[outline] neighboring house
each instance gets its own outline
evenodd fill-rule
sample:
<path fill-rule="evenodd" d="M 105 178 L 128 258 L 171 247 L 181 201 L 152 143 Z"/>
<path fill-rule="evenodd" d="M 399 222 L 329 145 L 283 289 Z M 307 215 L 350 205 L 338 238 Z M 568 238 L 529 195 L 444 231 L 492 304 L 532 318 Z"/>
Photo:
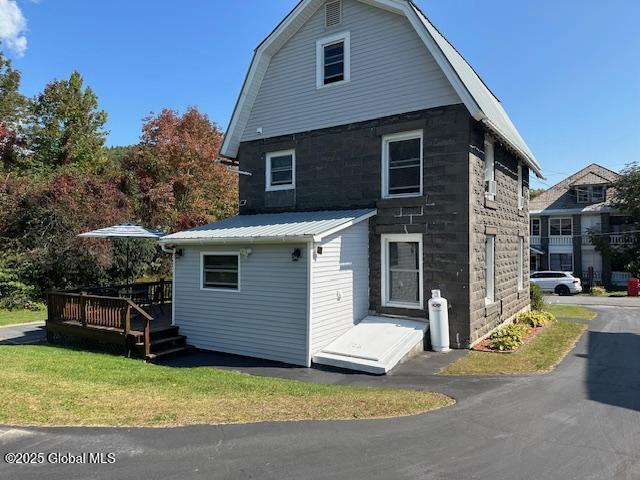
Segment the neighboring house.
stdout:
<path fill-rule="evenodd" d="M 610 204 L 614 191 L 611 185 L 620 177 L 617 173 L 596 164 L 591 164 L 542 193 L 530 202 L 531 230 L 531 243 L 530 270 L 558 270 L 571 272 L 586 281 L 592 271 L 593 281 L 607 286 L 616 285 L 625 285 L 631 275 L 623 271 L 623 266 L 612 263 L 612 259 L 603 256 L 595 248 L 591 241 L 591 235 L 596 234 L 602 235 L 613 245 L 620 245 L 630 239 L 623 233 L 630 228 L 629 218 L 616 211 Z"/>
<path fill-rule="evenodd" d="M 240 164 L 240 216 L 164 238 L 163 243 L 179 249 L 175 259 L 174 320 L 196 347 L 308 365 L 339 348 L 332 343 L 369 315 L 374 315 L 378 336 L 364 334 L 349 344 L 363 352 L 342 355 L 381 362 L 388 325 L 403 329 L 401 318 L 416 319 L 424 327 L 431 290 L 439 288 L 450 303 L 449 317 L 452 347 L 466 348 L 529 305 L 528 261 L 529 243 L 528 193 L 530 172 L 542 175 L 538 163 L 497 99 L 471 67 L 413 3 L 405 0 L 303 0 L 256 49 L 220 153 Z"/>

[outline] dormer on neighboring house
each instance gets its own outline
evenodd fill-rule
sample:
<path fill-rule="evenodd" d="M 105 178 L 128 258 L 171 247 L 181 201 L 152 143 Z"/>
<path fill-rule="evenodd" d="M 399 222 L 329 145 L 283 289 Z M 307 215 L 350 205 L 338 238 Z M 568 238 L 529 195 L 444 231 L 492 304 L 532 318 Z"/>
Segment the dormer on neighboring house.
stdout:
<path fill-rule="evenodd" d="M 309 365 L 313 361 L 349 365 L 386 354 L 366 350 L 372 345 L 358 332 L 367 330 L 366 313 L 375 315 L 374 324 L 392 324 L 399 317 L 425 323 L 431 290 L 439 290 L 450 302 L 450 333 L 453 347 L 466 348 L 528 306 L 528 194 L 530 174 L 542 176 L 539 164 L 496 96 L 463 57 L 413 2 L 407 0 L 301 0 L 256 49 L 220 150 L 223 156 L 238 161 L 240 214 L 237 218 L 168 237 L 166 241 L 184 245 L 182 257 L 176 257 L 176 283 L 183 286 L 185 301 L 180 301 L 180 287 L 175 298 L 176 321 L 183 322 L 191 343 L 197 346 Z M 335 352 L 357 343 L 364 350 L 344 355 L 352 360 L 335 360 Z M 355 324 L 363 328 L 341 342 Z"/>
<path fill-rule="evenodd" d="M 612 186 L 611 175 L 607 179 L 604 175 L 594 171 L 590 171 L 575 181 L 571 186 L 576 197 L 576 202 L 579 204 L 592 204 L 605 202 L 607 198 L 607 189 Z"/>

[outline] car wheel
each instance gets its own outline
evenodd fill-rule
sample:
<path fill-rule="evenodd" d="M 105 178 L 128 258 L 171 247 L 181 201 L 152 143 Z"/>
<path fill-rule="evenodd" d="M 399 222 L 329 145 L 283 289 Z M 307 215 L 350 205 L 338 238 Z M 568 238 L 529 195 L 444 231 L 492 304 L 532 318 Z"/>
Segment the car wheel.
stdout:
<path fill-rule="evenodd" d="M 568 286 L 564 285 L 558 285 L 555 290 L 555 293 L 561 296 L 565 296 L 570 295 L 570 290 Z"/>

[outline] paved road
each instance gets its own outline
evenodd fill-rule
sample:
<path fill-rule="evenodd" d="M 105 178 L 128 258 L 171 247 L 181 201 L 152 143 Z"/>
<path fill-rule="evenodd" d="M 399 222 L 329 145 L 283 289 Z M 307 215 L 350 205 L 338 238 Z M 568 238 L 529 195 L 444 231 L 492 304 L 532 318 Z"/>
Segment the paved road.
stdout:
<path fill-rule="evenodd" d="M 467 392 L 454 407 L 415 417 L 386 420 L 349 422 L 310 422 L 187 428 L 164 430 L 132 429 L 60 429 L 0 428 L 0 451 L 63 452 L 115 452 L 118 461 L 113 465 L 83 466 L 8 466 L 0 461 L 0 478 L 21 479 L 118 479 L 122 478 L 203 479 L 439 479 L 640 479 L 640 309 L 603 307 L 578 346 L 551 375 L 503 379 L 490 385 L 491 379 L 467 379 Z"/>
<path fill-rule="evenodd" d="M 38 343 L 45 340 L 45 322 L 36 322 L 38 323 L 33 323 L 10 326 L 0 327 L 0 345 L 5 344 L 23 344 Z"/>
<path fill-rule="evenodd" d="M 607 306 L 630 307 L 635 307 L 640 308 L 640 297 L 601 297 L 585 295 L 562 296 L 554 295 L 545 296 L 545 301 L 549 303 L 592 306 Z"/>

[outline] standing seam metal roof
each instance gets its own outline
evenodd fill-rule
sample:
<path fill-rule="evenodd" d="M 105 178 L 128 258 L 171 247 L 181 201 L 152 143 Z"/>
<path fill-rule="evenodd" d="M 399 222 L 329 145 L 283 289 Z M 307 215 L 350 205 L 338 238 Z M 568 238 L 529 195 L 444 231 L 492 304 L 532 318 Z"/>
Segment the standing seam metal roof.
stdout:
<path fill-rule="evenodd" d="M 274 239 L 310 237 L 321 236 L 326 232 L 364 220 L 376 214 L 376 209 L 356 209 L 358 210 L 278 213 L 274 214 L 240 215 L 185 231 L 166 236 L 161 239 L 164 244 L 173 241 L 243 239 Z"/>

